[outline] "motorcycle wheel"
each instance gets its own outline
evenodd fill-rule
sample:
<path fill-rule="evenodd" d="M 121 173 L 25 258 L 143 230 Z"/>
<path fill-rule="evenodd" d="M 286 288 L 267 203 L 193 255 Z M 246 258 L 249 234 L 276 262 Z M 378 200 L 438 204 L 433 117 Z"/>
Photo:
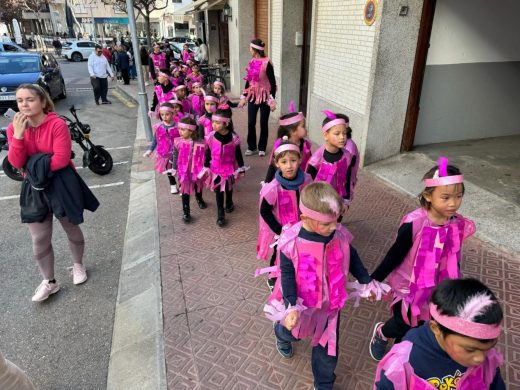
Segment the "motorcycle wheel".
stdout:
<path fill-rule="evenodd" d="M 8 157 L 6 156 L 3 161 L 2 164 L 2 168 L 4 172 L 7 176 L 13 180 L 18 181 L 23 181 L 23 176 L 20 170 L 12 166 L 8 160 Z"/>
<path fill-rule="evenodd" d="M 112 169 L 113 165 L 113 161 L 110 153 L 106 151 L 103 147 L 99 146 L 93 146 L 88 153 L 89 153 L 89 160 L 88 168 L 93 172 L 99 175 L 105 175 L 109 173 Z"/>

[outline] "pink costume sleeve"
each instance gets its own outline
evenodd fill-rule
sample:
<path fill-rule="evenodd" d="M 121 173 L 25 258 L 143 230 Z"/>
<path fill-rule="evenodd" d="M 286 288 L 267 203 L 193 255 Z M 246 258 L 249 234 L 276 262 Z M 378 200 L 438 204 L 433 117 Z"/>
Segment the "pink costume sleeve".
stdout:
<path fill-rule="evenodd" d="M 393 383 L 395 390 L 410 390 L 410 378 L 413 371 L 409 363 L 409 357 L 413 344 L 408 341 L 403 341 L 400 343 L 395 345 L 385 356 L 379 363 L 377 367 L 375 381 L 373 389 L 376 390 L 376 384 L 381 378 L 381 373 L 383 370 L 387 379 Z"/>

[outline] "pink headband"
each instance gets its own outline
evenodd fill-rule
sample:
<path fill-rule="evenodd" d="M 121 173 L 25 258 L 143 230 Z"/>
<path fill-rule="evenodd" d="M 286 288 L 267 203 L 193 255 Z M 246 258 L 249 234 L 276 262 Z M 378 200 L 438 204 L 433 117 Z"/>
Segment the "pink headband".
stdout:
<path fill-rule="evenodd" d="M 186 129 L 191 131 L 195 131 L 197 128 L 197 126 L 195 125 L 186 124 L 181 122 L 178 123 L 178 128 Z"/>
<path fill-rule="evenodd" d="M 253 44 L 255 43 L 250 43 L 250 45 L 251 47 L 261 51 L 264 51 L 265 49 L 265 48 L 259 45 Z"/>
<path fill-rule="evenodd" d="M 224 90 L 225 88 L 225 86 L 223 82 L 218 81 L 214 81 L 214 85 L 216 85 L 221 86 Z"/>
<path fill-rule="evenodd" d="M 212 116 L 211 120 L 214 121 L 226 123 L 229 123 L 231 119 L 226 117 L 216 115 L 212 115 Z"/>
<path fill-rule="evenodd" d="M 305 119 L 305 118 L 302 112 L 299 112 L 297 115 L 286 119 L 279 120 L 279 125 L 282 126 L 286 126 L 297 123 Z"/>
<path fill-rule="evenodd" d="M 480 324 L 457 317 L 443 315 L 439 313 L 436 304 L 430 303 L 430 313 L 432 318 L 437 322 L 447 328 L 460 334 L 477 339 L 484 340 L 494 339 L 499 337 L 501 332 L 501 325 L 496 325 Z"/>
<path fill-rule="evenodd" d="M 274 152 L 275 157 L 276 156 L 281 153 L 285 151 L 293 151 L 298 153 L 299 155 L 300 153 L 299 147 L 295 144 L 291 143 L 286 143 L 288 144 L 283 144 L 276 148 Z"/>
<path fill-rule="evenodd" d="M 160 72 L 159 71 L 158 76 L 169 78 L 169 77 L 166 73 L 162 72 Z"/>
<path fill-rule="evenodd" d="M 441 156 L 438 160 L 438 169 L 435 173 L 434 178 L 423 180 L 425 187 L 434 187 L 454 184 L 458 184 L 463 182 L 464 176 L 462 175 L 455 175 L 449 176 L 447 171 L 448 163 L 449 161 L 447 157 Z"/>
<path fill-rule="evenodd" d="M 303 204 L 300 199 L 299 206 L 299 207 L 301 214 L 318 221 L 323 223 L 327 223 L 336 222 L 338 217 L 338 216 L 326 214 L 321 213 L 310 209 L 303 205 Z"/>
<path fill-rule="evenodd" d="M 179 85 L 175 88 L 175 91 L 177 91 L 181 89 L 186 88 L 187 87 L 183 84 Z"/>
<path fill-rule="evenodd" d="M 168 106 L 164 107 L 160 106 L 159 109 L 159 111 L 165 111 L 174 113 L 175 112 L 173 108 L 167 107 Z"/>
<path fill-rule="evenodd" d="M 201 82 L 197 81 L 193 83 L 192 86 L 193 87 L 197 86 L 201 87 L 202 86 Z"/>
<path fill-rule="evenodd" d="M 337 125 L 343 125 L 347 126 L 347 122 L 343 119 L 341 118 L 337 118 L 339 119 L 335 119 L 325 124 L 322 128 L 322 132 L 324 133 L 328 131 L 331 128 Z"/>
<path fill-rule="evenodd" d="M 217 103 L 217 104 L 219 103 L 219 99 L 216 97 L 209 95 L 205 95 L 204 100 L 204 101 L 208 101 Z"/>
<path fill-rule="evenodd" d="M 182 107 L 182 102 L 180 102 L 180 101 L 176 99 L 173 99 L 167 102 L 173 105 L 178 105 Z"/>

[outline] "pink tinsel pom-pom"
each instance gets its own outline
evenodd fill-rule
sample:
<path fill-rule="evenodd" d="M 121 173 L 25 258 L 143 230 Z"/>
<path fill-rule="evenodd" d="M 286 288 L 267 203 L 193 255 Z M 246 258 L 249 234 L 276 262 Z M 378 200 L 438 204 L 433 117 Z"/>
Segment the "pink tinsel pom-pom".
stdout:
<path fill-rule="evenodd" d="M 448 176 L 447 167 L 448 167 L 448 163 L 449 161 L 447 157 L 443 156 L 441 156 L 440 158 L 439 156 L 438 163 L 439 177 L 444 177 Z"/>
<path fill-rule="evenodd" d="M 321 112 L 331 120 L 333 120 L 337 118 L 335 114 L 332 111 L 328 110 L 324 110 Z"/>
<path fill-rule="evenodd" d="M 294 102 L 295 101 L 291 100 L 289 106 L 289 113 L 291 113 L 295 112 L 295 107 Z"/>

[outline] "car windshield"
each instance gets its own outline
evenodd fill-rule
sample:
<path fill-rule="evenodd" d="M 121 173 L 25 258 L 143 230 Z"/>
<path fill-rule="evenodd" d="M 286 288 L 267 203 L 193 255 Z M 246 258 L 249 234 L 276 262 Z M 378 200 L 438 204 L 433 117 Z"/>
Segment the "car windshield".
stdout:
<path fill-rule="evenodd" d="M 35 56 L 2 56 L 0 59 L 0 74 L 8 74 L 31 73 L 35 73 L 40 71 L 39 64 L 39 57 Z"/>

